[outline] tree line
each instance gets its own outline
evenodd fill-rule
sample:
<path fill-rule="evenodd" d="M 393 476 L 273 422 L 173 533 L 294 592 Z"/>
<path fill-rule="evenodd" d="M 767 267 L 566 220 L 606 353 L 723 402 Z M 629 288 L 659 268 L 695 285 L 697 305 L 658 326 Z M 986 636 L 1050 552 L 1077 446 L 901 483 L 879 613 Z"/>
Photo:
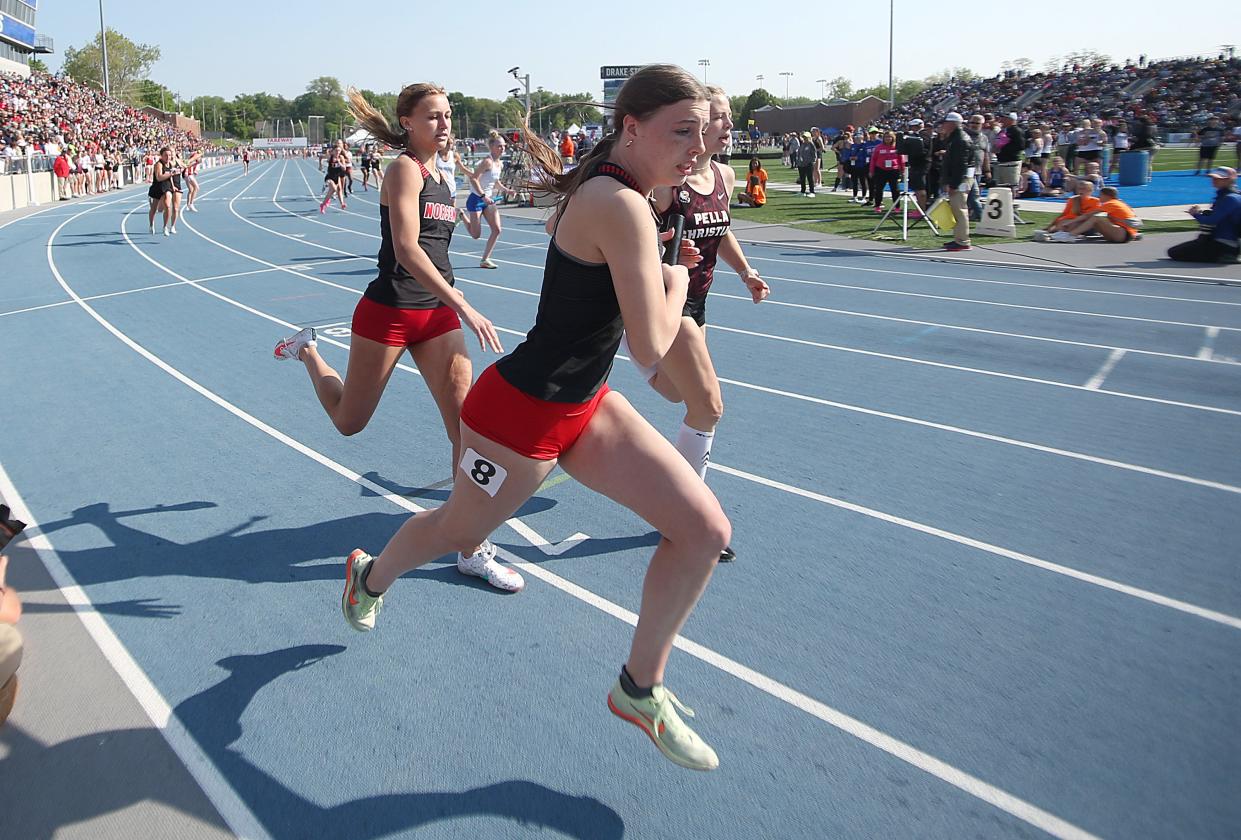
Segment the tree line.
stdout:
<path fill-rule="evenodd" d="M 200 120 L 203 130 L 249 141 L 254 136 L 300 134 L 310 129 L 311 117 L 322 118 L 323 137 L 331 139 L 349 133 L 355 124 L 347 109 L 344 85 L 335 77 L 323 76 L 311 80 L 303 93 L 291 99 L 266 92 L 239 94 L 230 99 L 218 96 L 185 97 L 148 77 L 151 69 L 162 55 L 158 46 L 136 43 L 114 29 L 107 29 L 110 89 L 114 96 L 136 106 L 147 106 L 184 113 Z M 454 133 L 459 137 L 484 138 L 491 129 L 510 129 L 519 125 L 525 113 L 524 99 L 489 99 L 451 90 L 448 95 L 454 115 Z M 822 97 L 779 97 L 762 88 L 730 98 L 735 122 L 740 129 L 746 127 L 753 111 L 768 105 L 796 106 L 836 100 L 856 100 L 871 95 L 887 100 L 889 91 L 886 82 L 856 89 L 850 79 L 842 76 L 823 82 Z M 558 93 L 541 90 L 531 92 L 531 125 L 541 133 L 576 125 L 603 123 L 603 114 L 589 103 L 597 97 L 590 93 Z M 83 47 L 64 50 L 62 71 L 77 81 L 102 88 L 101 36 L 97 36 Z M 971 81 L 982 77 L 966 67 L 947 68 L 920 80 L 894 80 L 894 102 L 903 103 L 930 86 L 951 81 Z M 397 92 L 379 92 L 363 89 L 360 93 L 381 112 L 394 121 Z M 1086 64 L 1109 60 L 1107 56 L 1091 51 L 1079 51 L 1048 62 Z M 1004 67 L 1027 72 L 1032 62 L 1018 58 Z M 31 68 L 47 70 L 41 61 Z"/>

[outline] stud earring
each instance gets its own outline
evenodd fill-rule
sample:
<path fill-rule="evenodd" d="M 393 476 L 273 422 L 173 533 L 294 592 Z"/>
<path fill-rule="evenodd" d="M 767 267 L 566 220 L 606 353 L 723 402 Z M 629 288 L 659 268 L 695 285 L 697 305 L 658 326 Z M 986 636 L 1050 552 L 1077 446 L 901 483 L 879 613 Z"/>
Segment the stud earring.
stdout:
<path fill-rule="evenodd" d="M 632 146 L 633 144 L 633 140 L 631 139 L 627 141 L 626 146 L 627 148 Z"/>

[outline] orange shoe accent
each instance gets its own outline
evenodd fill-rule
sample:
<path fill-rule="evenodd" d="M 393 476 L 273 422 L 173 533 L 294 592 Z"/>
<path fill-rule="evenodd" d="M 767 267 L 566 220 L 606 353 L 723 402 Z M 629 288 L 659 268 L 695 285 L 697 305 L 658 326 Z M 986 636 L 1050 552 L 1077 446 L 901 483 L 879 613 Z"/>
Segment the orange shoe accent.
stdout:
<path fill-rule="evenodd" d="M 615 715 L 639 727 L 651 739 L 653 743 L 657 743 L 655 736 L 642 720 L 626 714 L 617 708 L 609 693 L 608 700 L 608 705 L 611 712 Z M 661 723 L 660 728 L 661 735 L 664 727 Z"/>

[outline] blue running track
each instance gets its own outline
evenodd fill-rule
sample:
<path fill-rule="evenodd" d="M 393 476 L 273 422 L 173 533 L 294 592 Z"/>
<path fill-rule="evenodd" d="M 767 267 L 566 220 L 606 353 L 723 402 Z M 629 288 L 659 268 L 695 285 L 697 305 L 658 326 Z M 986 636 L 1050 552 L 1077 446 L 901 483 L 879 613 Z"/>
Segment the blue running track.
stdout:
<path fill-rule="evenodd" d="M 143 194 L 108 196 L 22 218 L 0 229 L 0 351 L 9 398 L 0 402 L 0 497 L 20 500 L 38 526 L 30 535 L 62 587 L 78 586 L 103 619 L 94 630 L 234 830 L 255 837 L 926 837 L 1236 837 L 1241 823 L 1241 288 L 935 263 L 760 244 L 745 247 L 773 288 L 771 301 L 754 307 L 730 271 L 722 273 L 710 302 L 710 340 L 727 404 L 708 480 L 732 518 L 738 562 L 718 569 L 669 666 L 669 685 L 698 712 L 694 725 L 721 755 L 720 771 L 698 775 L 667 763 L 638 731 L 609 715 L 604 700 L 626 652 L 654 533 L 633 515 L 557 473 L 495 539 L 528 578 L 526 592 L 507 597 L 439 562 L 409 575 L 391 590 L 376 633 L 356 635 L 339 616 L 343 556 L 359 545 L 377 551 L 410 511 L 443 502 L 450 456 L 438 414 L 411 362 L 396 373 L 369 428 L 351 439 L 336 434 L 299 365 L 273 362 L 270 348 L 296 325 L 319 325 L 324 356 L 344 370 L 352 309 L 375 269 L 377 194 L 357 192 L 346 211 L 317 212 L 313 163 L 281 161 L 206 174 L 201 208 L 171 238 L 147 235 Z M 477 269 L 479 246 L 459 228 L 453 251 L 459 285 L 512 347 L 533 322 L 547 238 L 537 220 L 508 216 L 494 272 Z M 681 417 L 619 359 L 610 382 L 670 436 Z"/>

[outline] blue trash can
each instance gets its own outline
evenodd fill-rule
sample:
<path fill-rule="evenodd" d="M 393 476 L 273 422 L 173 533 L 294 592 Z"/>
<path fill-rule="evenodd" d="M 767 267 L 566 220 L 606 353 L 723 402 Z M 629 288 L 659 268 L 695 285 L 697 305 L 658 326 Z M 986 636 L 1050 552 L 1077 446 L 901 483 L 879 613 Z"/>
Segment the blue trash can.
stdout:
<path fill-rule="evenodd" d="M 1147 185 L 1149 178 L 1150 156 L 1146 150 L 1121 152 L 1119 166 L 1119 186 L 1134 186 Z"/>

